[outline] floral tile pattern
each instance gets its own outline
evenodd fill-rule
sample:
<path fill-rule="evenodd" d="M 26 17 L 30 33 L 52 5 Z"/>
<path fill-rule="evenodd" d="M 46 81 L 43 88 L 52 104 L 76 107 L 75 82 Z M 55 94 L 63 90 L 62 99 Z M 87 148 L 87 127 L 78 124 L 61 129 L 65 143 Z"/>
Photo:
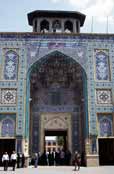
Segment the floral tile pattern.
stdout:
<path fill-rule="evenodd" d="M 17 93 L 16 89 L 1 89 L 1 104 L 16 104 L 16 99 Z"/>
<path fill-rule="evenodd" d="M 112 134 L 112 115 L 102 115 L 102 114 L 98 116 L 99 128 L 99 136 L 104 137 L 105 135 L 105 137 L 113 135 Z"/>
<path fill-rule="evenodd" d="M 112 99 L 111 90 L 109 89 L 110 90 L 106 89 L 107 90 L 103 89 L 98 89 L 97 88 L 96 93 L 97 104 L 112 104 Z"/>
<path fill-rule="evenodd" d="M 96 64 L 96 80 L 110 80 L 109 66 L 109 62 L 108 58 L 109 60 L 108 54 L 108 50 L 95 50 L 95 54 Z"/>
<path fill-rule="evenodd" d="M 4 73 L 4 79 L 9 80 L 16 80 L 17 78 L 17 72 L 18 68 L 17 70 L 18 64 L 18 57 L 17 53 L 11 50 L 7 52 L 6 51 L 5 58 Z"/>

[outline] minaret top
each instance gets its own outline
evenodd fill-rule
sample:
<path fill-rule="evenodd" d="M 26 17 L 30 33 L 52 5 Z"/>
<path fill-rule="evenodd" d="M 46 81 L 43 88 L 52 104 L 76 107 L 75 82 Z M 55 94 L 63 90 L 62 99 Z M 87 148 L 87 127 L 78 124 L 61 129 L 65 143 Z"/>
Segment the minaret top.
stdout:
<path fill-rule="evenodd" d="M 83 14 L 79 12 L 71 11 L 56 11 L 42 10 L 38 10 L 30 13 L 28 13 L 28 19 L 29 25 L 33 26 L 33 31 L 36 32 L 47 32 L 62 33 L 66 32 L 73 33 L 79 33 L 80 31 L 80 27 L 82 27 L 84 23 L 85 19 L 86 16 Z"/>

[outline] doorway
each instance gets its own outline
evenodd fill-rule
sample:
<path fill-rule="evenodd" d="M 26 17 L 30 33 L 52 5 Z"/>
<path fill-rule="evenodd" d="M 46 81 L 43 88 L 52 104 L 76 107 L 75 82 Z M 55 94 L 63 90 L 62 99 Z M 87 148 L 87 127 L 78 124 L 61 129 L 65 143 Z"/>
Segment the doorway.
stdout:
<path fill-rule="evenodd" d="M 102 165 L 114 165 L 114 139 L 112 138 L 103 138 L 98 140 L 99 148 L 99 164 Z"/>
<path fill-rule="evenodd" d="M 11 155 L 13 150 L 15 150 L 15 139 L 0 139 L 0 156 L 1 158 L 4 152 L 7 152 L 9 156 Z M 0 157 L 0 166 L 1 164 L 2 166 L 2 162 Z"/>
<path fill-rule="evenodd" d="M 65 151 L 68 150 L 67 134 L 67 131 L 59 130 L 60 131 L 50 130 L 52 131 L 45 130 L 44 146 L 44 148 L 47 152 L 52 151 L 57 151 L 61 149 L 64 149 Z"/>
<path fill-rule="evenodd" d="M 41 115 L 41 119 L 40 122 L 41 120 L 40 135 L 40 152 L 42 153 L 44 151 L 45 147 L 44 142 L 45 144 L 45 137 L 51 137 L 49 136 L 56 137 L 57 137 L 61 139 L 62 138 L 64 143 L 63 148 L 65 149 L 69 149 L 72 153 L 72 141 L 71 120 L 71 114 L 69 113 L 44 113 Z"/>

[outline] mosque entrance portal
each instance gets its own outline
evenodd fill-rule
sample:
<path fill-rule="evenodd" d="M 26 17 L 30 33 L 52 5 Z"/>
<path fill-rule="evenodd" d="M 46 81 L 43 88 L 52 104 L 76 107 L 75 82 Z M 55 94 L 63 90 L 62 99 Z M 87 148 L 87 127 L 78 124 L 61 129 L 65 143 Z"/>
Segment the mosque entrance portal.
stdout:
<path fill-rule="evenodd" d="M 32 65 L 30 73 L 30 99 L 31 97 L 30 107 L 30 154 L 37 152 L 43 152 L 45 148 L 44 141 L 46 136 L 54 136 L 58 137 L 61 133 L 64 143 L 63 147 L 73 152 L 77 149 L 81 152 L 85 150 L 85 133 L 88 126 L 86 125 L 87 121 L 86 116 L 87 111 L 86 104 L 86 95 L 87 97 L 86 88 L 86 76 L 85 72 L 81 66 L 73 59 L 57 51 L 55 51 L 40 59 L 39 61 Z"/>

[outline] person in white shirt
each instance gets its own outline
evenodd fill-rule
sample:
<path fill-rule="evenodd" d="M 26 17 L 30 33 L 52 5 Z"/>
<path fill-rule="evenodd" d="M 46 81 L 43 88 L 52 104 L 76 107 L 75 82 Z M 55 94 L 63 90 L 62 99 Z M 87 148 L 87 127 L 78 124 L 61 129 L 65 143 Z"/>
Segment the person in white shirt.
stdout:
<path fill-rule="evenodd" d="M 4 171 L 7 171 L 8 169 L 9 156 L 7 153 L 8 152 L 5 152 L 2 157 L 3 167 L 4 165 Z"/>
<path fill-rule="evenodd" d="M 17 158 L 17 155 L 14 150 L 13 153 L 11 155 L 12 167 L 14 168 L 11 170 L 15 171 L 16 162 Z"/>

